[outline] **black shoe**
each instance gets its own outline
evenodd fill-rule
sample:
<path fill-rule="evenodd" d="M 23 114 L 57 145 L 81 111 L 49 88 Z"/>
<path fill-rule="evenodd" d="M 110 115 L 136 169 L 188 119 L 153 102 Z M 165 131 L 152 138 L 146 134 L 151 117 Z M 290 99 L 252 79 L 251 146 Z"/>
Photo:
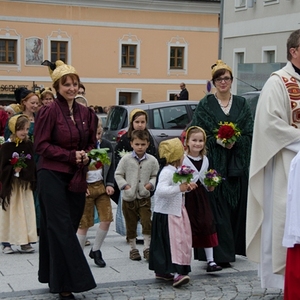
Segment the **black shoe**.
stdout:
<path fill-rule="evenodd" d="M 102 268 L 106 266 L 106 264 L 102 257 L 102 254 L 100 250 L 94 251 L 93 252 L 92 248 L 89 254 L 90 258 L 94 259 L 95 264 Z"/>
<path fill-rule="evenodd" d="M 64 296 L 63 297 L 62 293 L 59 293 L 59 299 L 61 300 L 76 299 L 72 293 L 68 294 L 70 295 Z"/>
<path fill-rule="evenodd" d="M 228 262 L 224 262 L 222 263 L 217 263 L 217 265 L 221 266 L 223 268 L 231 268 L 232 267 L 230 263 Z"/>
<path fill-rule="evenodd" d="M 216 262 L 211 261 L 207 264 L 207 268 L 206 271 L 208 272 L 212 272 L 221 271 L 222 269 L 223 268 L 215 263 Z"/>

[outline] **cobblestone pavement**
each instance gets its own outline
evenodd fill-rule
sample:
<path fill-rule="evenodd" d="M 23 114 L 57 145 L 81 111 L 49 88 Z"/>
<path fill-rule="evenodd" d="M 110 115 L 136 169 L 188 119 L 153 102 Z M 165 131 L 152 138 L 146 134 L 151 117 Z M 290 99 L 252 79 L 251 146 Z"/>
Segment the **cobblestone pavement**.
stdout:
<path fill-rule="evenodd" d="M 264 299 L 269 300 L 274 299 L 283 300 L 283 295 L 281 290 L 275 289 L 261 289 L 260 282 L 255 271 L 245 271 L 232 274 L 229 273 L 225 274 L 206 274 L 195 276 L 191 276 L 191 282 L 187 285 L 178 288 L 174 288 L 171 282 L 164 282 L 154 279 L 152 280 L 148 279 L 133 281 L 98 284 L 97 288 L 85 293 L 75 294 L 76 299 L 97 300 L 170 300 L 176 299 L 185 300 L 227 300 L 231 299 L 238 300 L 244 300 L 249 299 L 253 300 Z M 38 290 L 9 293 L 0 293 L 0 299 L 13 300 L 19 299 L 26 300 L 45 300 L 58 299 L 58 295 L 48 293 L 47 289 L 38 289 Z"/>

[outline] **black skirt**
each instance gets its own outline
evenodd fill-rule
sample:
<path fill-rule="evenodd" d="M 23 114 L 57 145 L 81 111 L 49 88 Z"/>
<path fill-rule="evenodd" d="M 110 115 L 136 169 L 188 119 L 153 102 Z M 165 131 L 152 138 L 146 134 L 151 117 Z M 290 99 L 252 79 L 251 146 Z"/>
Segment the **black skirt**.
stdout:
<path fill-rule="evenodd" d="M 168 215 L 154 212 L 152 220 L 151 239 L 150 247 L 149 268 L 150 270 L 154 270 L 155 274 L 162 274 L 177 273 L 183 275 L 187 275 L 191 270 L 190 265 L 183 265 L 173 264 L 171 260 L 170 240 L 169 236 L 168 221 Z"/>

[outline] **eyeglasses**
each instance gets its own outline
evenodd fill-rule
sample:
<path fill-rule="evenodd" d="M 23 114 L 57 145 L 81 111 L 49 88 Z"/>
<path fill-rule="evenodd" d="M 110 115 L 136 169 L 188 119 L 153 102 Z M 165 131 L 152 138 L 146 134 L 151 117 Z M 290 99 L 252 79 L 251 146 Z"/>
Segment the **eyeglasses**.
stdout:
<path fill-rule="evenodd" d="M 221 83 L 223 80 L 225 83 L 229 83 L 231 80 L 231 78 L 229 77 L 225 77 L 221 78 L 222 77 L 215 79 L 216 82 Z"/>
<path fill-rule="evenodd" d="M 85 92 L 81 92 L 79 90 L 77 94 L 80 95 L 84 96 L 85 94 Z"/>

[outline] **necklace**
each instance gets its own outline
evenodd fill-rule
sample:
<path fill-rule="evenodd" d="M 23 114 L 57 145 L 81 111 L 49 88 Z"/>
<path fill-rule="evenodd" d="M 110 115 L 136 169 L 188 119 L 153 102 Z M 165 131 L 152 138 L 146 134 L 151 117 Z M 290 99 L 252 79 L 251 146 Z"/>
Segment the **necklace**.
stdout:
<path fill-rule="evenodd" d="M 217 93 L 214 94 L 214 95 L 218 102 L 221 108 L 225 114 L 229 116 L 229 112 L 231 108 L 232 104 L 232 94 L 230 94 L 230 97 L 227 104 L 226 105 L 222 105 L 222 102 L 219 98 L 218 100 Z"/>

